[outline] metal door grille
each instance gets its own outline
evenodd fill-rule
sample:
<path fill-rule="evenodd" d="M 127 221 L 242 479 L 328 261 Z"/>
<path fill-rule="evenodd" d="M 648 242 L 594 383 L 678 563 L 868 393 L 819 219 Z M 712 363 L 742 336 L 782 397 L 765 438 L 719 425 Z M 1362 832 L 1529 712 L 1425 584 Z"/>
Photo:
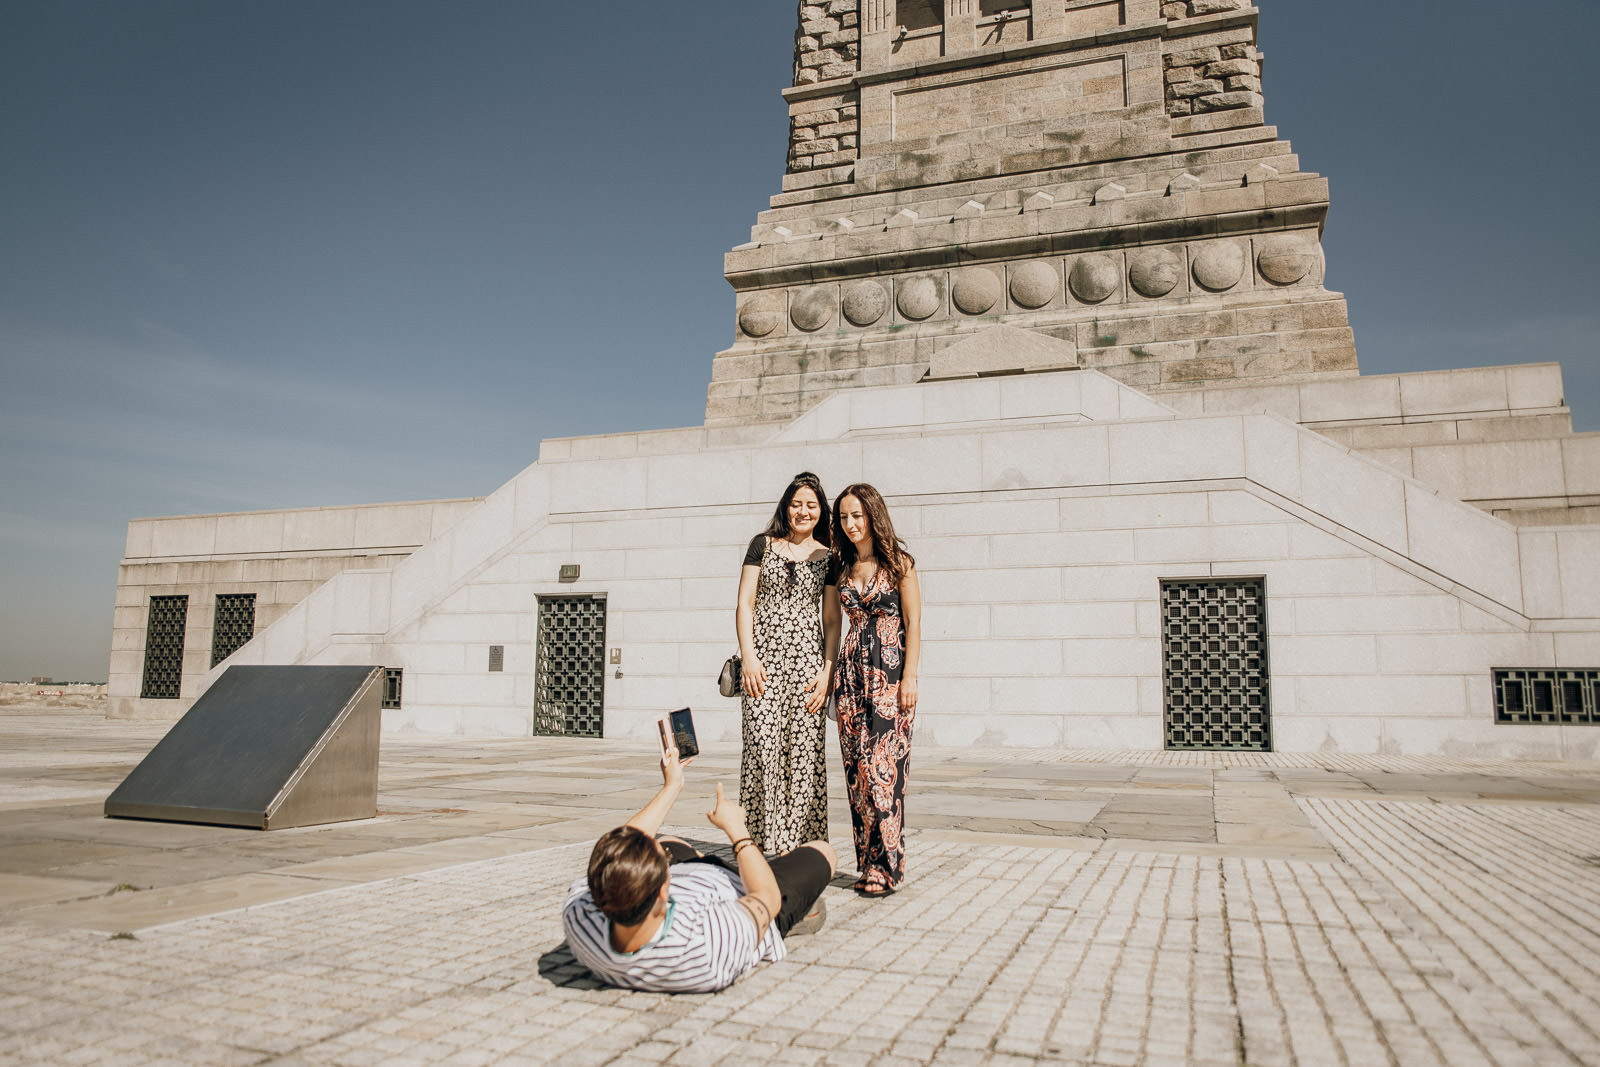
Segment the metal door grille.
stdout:
<path fill-rule="evenodd" d="M 1262 577 L 1163 581 L 1161 587 L 1167 749 L 1271 751 L 1265 581 Z"/>
<path fill-rule="evenodd" d="M 1495 722 L 1505 724 L 1600 724 L 1600 669 L 1493 669 Z"/>
<path fill-rule="evenodd" d="M 256 593 L 246 594 L 222 594 L 216 596 L 211 657 L 211 666 L 215 666 L 252 639 L 254 630 Z"/>
<path fill-rule="evenodd" d="M 383 691 L 381 701 L 381 709 L 397 709 L 402 708 L 403 668 L 385 668 Z"/>
<path fill-rule="evenodd" d="M 540 597 L 535 690 L 534 734 L 601 737 L 603 726 L 604 652 L 606 600 L 589 596 Z"/>
<path fill-rule="evenodd" d="M 170 596 L 151 596 L 149 603 L 144 668 L 141 697 L 155 699 L 178 699 L 180 694 L 188 596 L 184 595 Z"/>

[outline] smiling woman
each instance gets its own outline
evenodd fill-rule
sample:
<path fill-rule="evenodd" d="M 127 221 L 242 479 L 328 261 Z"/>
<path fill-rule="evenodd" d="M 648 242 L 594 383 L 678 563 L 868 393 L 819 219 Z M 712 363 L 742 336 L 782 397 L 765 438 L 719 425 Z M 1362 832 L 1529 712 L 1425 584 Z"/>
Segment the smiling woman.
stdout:
<path fill-rule="evenodd" d="M 767 529 L 751 540 L 742 567 L 735 622 L 743 664 L 741 799 L 751 836 L 764 852 L 786 852 L 810 840 L 827 840 L 827 801 L 824 708 L 839 639 L 835 558 L 830 551 L 830 519 L 826 495 L 817 476 L 806 471 L 795 476 L 780 499 Z"/>

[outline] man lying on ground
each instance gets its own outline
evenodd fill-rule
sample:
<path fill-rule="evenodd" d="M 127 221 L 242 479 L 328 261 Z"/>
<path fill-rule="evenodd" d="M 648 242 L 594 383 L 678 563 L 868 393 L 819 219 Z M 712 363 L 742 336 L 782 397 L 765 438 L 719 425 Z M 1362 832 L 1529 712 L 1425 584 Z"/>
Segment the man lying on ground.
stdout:
<path fill-rule="evenodd" d="M 562 916 L 572 955 L 605 983 L 632 989 L 663 992 L 713 992 L 727 987 L 763 960 L 776 961 L 785 957 L 784 935 L 812 932 L 822 921 L 821 892 L 833 876 L 837 857 L 827 841 L 813 841 L 769 861 L 751 841 L 741 806 L 725 797 L 719 782 L 708 820 L 729 837 L 738 866 L 737 873 L 718 857 L 706 856 L 678 838 L 656 835 L 683 787 L 683 768 L 676 747 L 668 747 L 660 762 L 664 783 L 654 798 L 624 825 L 604 833 L 591 852 L 586 879 L 573 884 Z"/>

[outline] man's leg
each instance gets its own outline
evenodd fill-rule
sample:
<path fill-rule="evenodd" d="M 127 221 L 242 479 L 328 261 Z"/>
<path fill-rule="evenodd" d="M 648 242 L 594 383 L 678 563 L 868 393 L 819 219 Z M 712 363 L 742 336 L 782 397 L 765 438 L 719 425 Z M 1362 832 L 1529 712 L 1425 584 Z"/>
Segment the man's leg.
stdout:
<path fill-rule="evenodd" d="M 769 861 L 782 898 L 779 913 L 773 920 L 781 935 L 787 936 L 792 928 L 809 917 L 835 872 L 837 860 L 832 847 L 825 841 L 812 841 Z"/>

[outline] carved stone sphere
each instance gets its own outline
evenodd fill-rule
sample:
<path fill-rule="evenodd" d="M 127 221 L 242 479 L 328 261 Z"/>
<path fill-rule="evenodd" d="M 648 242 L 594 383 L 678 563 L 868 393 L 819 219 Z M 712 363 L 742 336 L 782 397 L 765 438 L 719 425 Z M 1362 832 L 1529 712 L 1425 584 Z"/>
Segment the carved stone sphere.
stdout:
<path fill-rule="evenodd" d="M 1272 283 L 1280 285 L 1291 285 L 1303 279 L 1313 268 L 1316 256 L 1315 251 L 1302 238 L 1284 235 L 1272 237 L 1260 243 L 1257 258 L 1257 266 L 1262 276 Z"/>
<path fill-rule="evenodd" d="M 1164 297 L 1176 288 L 1182 273 L 1182 264 L 1180 259 L 1171 249 L 1155 248 L 1135 252 L 1130 258 L 1129 279 L 1135 290 L 1145 297 L 1154 298 Z"/>
<path fill-rule="evenodd" d="M 1018 305 L 1030 309 L 1043 307 L 1056 297 L 1060 283 L 1056 270 L 1048 263 L 1041 261 L 1033 261 L 1020 266 L 1012 272 L 1010 290 L 1012 298 Z"/>
<path fill-rule="evenodd" d="M 881 319 L 888 309 L 888 296 L 883 286 L 876 281 L 864 280 L 850 285 L 844 292 L 842 304 L 843 313 L 852 324 L 862 327 L 869 326 Z"/>
<path fill-rule="evenodd" d="M 960 311 L 969 315 L 982 315 L 998 304 L 1003 292 L 1002 282 L 993 271 L 985 268 L 974 267 L 961 270 L 955 277 L 952 284 L 952 300 Z"/>
<path fill-rule="evenodd" d="M 921 321 L 931 316 L 939 310 L 941 298 L 939 286 L 934 277 L 922 275 L 901 280 L 897 286 L 897 305 L 902 315 L 914 321 Z"/>
<path fill-rule="evenodd" d="M 780 321 L 781 311 L 771 306 L 771 302 L 758 297 L 747 302 L 739 311 L 738 322 L 740 329 L 747 335 L 754 338 L 763 338 L 773 333 Z"/>
<path fill-rule="evenodd" d="M 833 317 L 836 304 L 835 292 L 830 286 L 819 286 L 798 291 L 791 295 L 790 316 L 795 326 L 804 331 L 813 332 L 826 325 Z"/>
<path fill-rule="evenodd" d="M 1231 241 L 1218 241 L 1205 244 L 1193 258 L 1192 272 L 1196 282 L 1204 288 L 1214 292 L 1226 291 L 1240 282 L 1244 272 L 1246 259 L 1238 244 Z"/>
<path fill-rule="evenodd" d="M 1117 261 L 1110 256 L 1102 254 L 1091 254 L 1080 257 L 1073 265 L 1068 277 L 1068 285 L 1073 294 L 1081 301 L 1092 304 L 1102 302 L 1116 292 L 1120 283 L 1121 270 Z"/>

